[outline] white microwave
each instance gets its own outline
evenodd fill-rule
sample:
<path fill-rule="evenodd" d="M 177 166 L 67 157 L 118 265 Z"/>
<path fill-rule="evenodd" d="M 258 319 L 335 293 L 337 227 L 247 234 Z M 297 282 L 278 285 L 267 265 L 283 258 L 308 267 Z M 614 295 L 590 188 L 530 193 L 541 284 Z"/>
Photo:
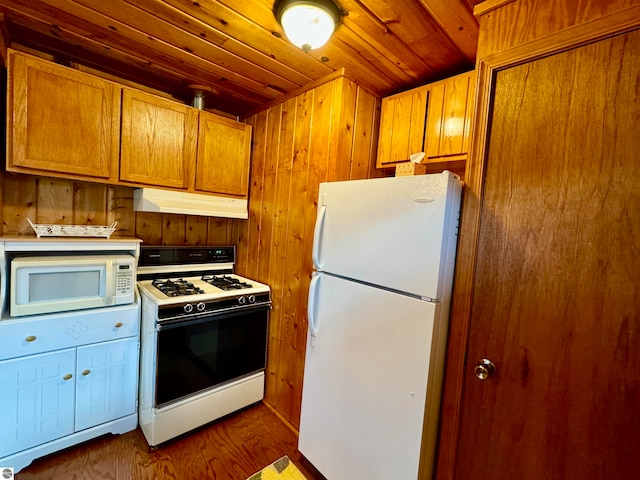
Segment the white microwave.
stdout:
<path fill-rule="evenodd" d="M 11 260 L 11 270 L 9 300 L 11 316 L 19 316 L 77 310 L 107 306 L 130 304 L 134 302 L 135 274 L 136 261 L 134 256 L 127 254 L 106 254 L 108 255 L 58 256 L 38 256 L 16 257 Z"/>

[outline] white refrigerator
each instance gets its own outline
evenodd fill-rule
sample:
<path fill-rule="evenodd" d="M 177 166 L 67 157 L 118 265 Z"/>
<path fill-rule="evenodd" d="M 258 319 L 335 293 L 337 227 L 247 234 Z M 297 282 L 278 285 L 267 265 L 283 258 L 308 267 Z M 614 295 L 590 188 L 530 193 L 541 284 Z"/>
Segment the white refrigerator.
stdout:
<path fill-rule="evenodd" d="M 309 327 L 307 340 L 298 449 L 328 480 L 410 480 L 431 478 L 433 468 L 460 208 L 461 183 L 456 175 L 446 172 L 439 174 L 321 183 L 313 248 L 314 274 L 311 281 L 308 306 Z"/>

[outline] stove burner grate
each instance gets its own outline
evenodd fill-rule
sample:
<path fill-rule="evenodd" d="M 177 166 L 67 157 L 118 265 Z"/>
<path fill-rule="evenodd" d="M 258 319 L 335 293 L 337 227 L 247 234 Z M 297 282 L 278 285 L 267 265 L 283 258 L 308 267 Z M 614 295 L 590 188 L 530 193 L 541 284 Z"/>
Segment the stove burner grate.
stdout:
<path fill-rule="evenodd" d="M 169 297 L 176 297 L 181 296 L 201 294 L 205 293 L 201 288 L 196 287 L 191 283 L 183 279 L 178 279 L 174 280 L 168 279 L 157 279 L 152 281 L 152 285 Z"/>
<path fill-rule="evenodd" d="M 202 277 L 202 280 L 212 285 L 225 291 L 234 290 L 238 290 L 248 288 L 252 288 L 253 285 L 225 275 L 206 275 Z"/>

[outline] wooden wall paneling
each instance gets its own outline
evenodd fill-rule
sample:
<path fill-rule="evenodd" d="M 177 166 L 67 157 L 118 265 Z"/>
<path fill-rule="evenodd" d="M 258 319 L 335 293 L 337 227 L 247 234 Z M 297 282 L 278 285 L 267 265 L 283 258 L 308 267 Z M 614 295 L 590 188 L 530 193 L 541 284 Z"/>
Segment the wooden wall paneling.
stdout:
<path fill-rule="evenodd" d="M 270 348 L 267 369 L 267 385 L 265 398 L 273 407 L 277 398 L 277 393 L 280 352 L 283 346 L 281 330 L 283 311 L 282 307 L 285 291 L 285 277 L 287 254 L 287 234 L 292 200 L 290 195 L 293 161 L 294 132 L 295 128 L 297 99 L 295 97 L 287 100 L 279 107 L 280 119 L 280 127 L 278 139 L 279 148 L 278 153 L 278 167 L 275 180 L 276 184 L 275 203 L 273 222 L 271 252 L 269 256 L 269 284 L 272 289 L 273 306 L 269 339 Z"/>
<path fill-rule="evenodd" d="M 295 364 L 298 358 L 293 348 L 294 341 L 290 335 L 293 324 L 297 325 L 300 293 L 301 273 L 305 254 L 304 249 L 304 219 L 307 201 L 307 181 L 314 95 L 314 90 L 298 95 L 295 114 L 296 120 L 293 142 L 293 158 L 290 189 L 289 219 L 285 243 L 286 252 L 284 286 L 281 315 L 281 340 L 276 389 L 275 408 L 295 426 L 299 422 L 299 418 L 292 418 L 293 400 L 296 396 L 295 389 L 300 386 L 293 384 Z"/>
<path fill-rule="evenodd" d="M 27 217 L 34 221 L 37 216 L 36 202 L 37 198 L 36 189 L 37 177 L 3 173 L 4 180 L 3 197 L 3 235 L 33 235 L 33 230 L 27 222 Z"/>
<path fill-rule="evenodd" d="M 234 241 L 231 241 L 231 232 L 233 228 L 233 222 L 239 222 L 242 220 L 235 220 L 218 217 L 207 217 L 207 228 L 206 245 L 217 245 L 221 246 L 226 245 L 232 245 Z"/>
<path fill-rule="evenodd" d="M 348 174 L 350 163 L 349 157 L 351 138 L 342 138 L 345 123 L 352 125 L 355 101 L 350 103 L 347 99 L 351 95 L 345 95 L 345 88 L 355 94 L 355 84 L 343 78 L 318 87 L 314 91 L 312 118 L 312 128 L 309 141 L 309 163 L 308 167 L 306 197 L 304 205 L 304 220 L 302 226 L 302 254 L 299 272 L 298 304 L 295 310 L 296 315 L 285 322 L 283 333 L 290 343 L 289 347 L 286 351 L 291 354 L 292 359 L 287 359 L 286 368 L 287 384 L 293 385 L 288 398 L 289 403 L 287 413 L 292 424 L 298 429 L 299 423 L 308 325 L 307 310 L 309 286 L 313 270 L 311 257 L 320 183 L 326 181 L 330 176 L 331 157 L 335 155 L 333 149 L 336 144 L 340 146 L 340 150 L 348 149 L 346 157 L 339 156 L 338 160 L 346 164 L 346 168 L 340 169 Z M 336 105 L 331 99 L 342 98 L 342 102 Z M 345 117 L 337 114 L 336 109 L 343 111 Z"/>
<path fill-rule="evenodd" d="M 108 188 L 104 185 L 82 182 L 73 182 L 73 224 L 82 225 L 106 225 L 107 198 L 106 192 Z"/>
<path fill-rule="evenodd" d="M 249 217 L 247 222 L 246 243 L 244 266 L 245 275 L 250 278 L 257 278 L 258 266 L 262 252 L 260 247 L 261 239 L 262 209 L 263 200 L 264 178 L 266 145 L 267 111 L 264 111 L 255 116 L 255 125 L 250 121 L 246 122 L 252 125 L 253 133 L 253 157 L 251 162 L 250 179 L 250 200 Z"/>
<path fill-rule="evenodd" d="M 135 237 L 135 231 L 136 213 L 133 209 L 133 189 L 128 187 L 110 186 L 107 189 L 107 205 L 106 224 L 110 226 L 113 222 L 117 222 L 115 236 L 126 237 Z"/>
<path fill-rule="evenodd" d="M 568 0 L 549 2 L 545 0 L 519 0 L 508 3 L 503 2 L 487 1 L 476 6 L 473 13 L 480 18 L 480 31 L 477 58 L 482 58 L 539 40 L 555 42 L 550 36 L 558 32 L 567 31 L 574 27 L 604 20 L 596 28 L 603 28 L 602 37 L 611 26 L 616 31 L 620 32 L 632 27 L 638 14 L 639 0 L 582 1 Z M 595 24 L 588 35 L 595 33 Z M 496 8 L 495 3 L 506 3 Z M 607 16 L 613 21 L 607 23 Z M 572 41 L 576 40 L 574 31 Z"/>
<path fill-rule="evenodd" d="M 162 245 L 186 245 L 186 215 L 178 214 L 162 214 Z"/>
<path fill-rule="evenodd" d="M 185 245 L 203 245 L 207 244 L 208 230 L 208 217 L 196 215 L 186 215 L 185 234 Z"/>
<path fill-rule="evenodd" d="M 31 218 L 35 223 L 50 224 L 74 224 L 73 206 L 73 198 L 74 182 L 69 180 L 65 180 L 43 177 L 37 177 L 36 218 Z"/>
<path fill-rule="evenodd" d="M 235 220 L 232 235 L 239 251 L 238 272 L 269 284 L 272 291 L 273 308 L 271 312 L 265 400 L 295 429 L 299 423 L 307 328 L 306 312 L 308 289 L 312 271 L 311 255 L 319 186 L 322 181 L 365 177 L 374 172 L 376 142 L 372 137 L 378 130 L 380 100 L 343 76 L 329 80 L 254 115 L 247 120 L 254 128 L 252 159 L 249 220 L 240 226 Z M 354 155 L 358 157 L 357 166 L 352 168 Z"/>
<path fill-rule="evenodd" d="M 162 238 L 162 230 L 163 214 L 154 212 L 136 212 L 135 225 L 135 237 L 140 238 L 146 245 L 163 245 Z"/>
<path fill-rule="evenodd" d="M 260 242 L 260 256 L 258 260 L 257 279 L 269 279 L 269 259 L 273 251 L 273 231 L 274 224 L 273 219 L 276 213 L 277 184 L 279 160 L 279 139 L 281 130 L 282 104 L 271 108 L 267 112 L 265 139 L 265 157 L 262 183 L 263 181 Z"/>
<path fill-rule="evenodd" d="M 355 111 L 356 113 L 357 84 L 345 77 L 341 77 L 334 82 L 334 90 L 330 131 L 330 152 L 327 181 L 349 180 L 351 165 L 351 155 L 353 142 Z"/>
<path fill-rule="evenodd" d="M 378 175 L 379 170 L 375 169 L 377 145 L 377 138 L 376 133 L 378 130 L 380 115 L 380 100 L 363 88 L 358 87 L 357 92 L 356 107 L 353 131 L 353 139 L 351 153 L 350 155 L 351 159 L 350 179 L 363 179 Z"/>

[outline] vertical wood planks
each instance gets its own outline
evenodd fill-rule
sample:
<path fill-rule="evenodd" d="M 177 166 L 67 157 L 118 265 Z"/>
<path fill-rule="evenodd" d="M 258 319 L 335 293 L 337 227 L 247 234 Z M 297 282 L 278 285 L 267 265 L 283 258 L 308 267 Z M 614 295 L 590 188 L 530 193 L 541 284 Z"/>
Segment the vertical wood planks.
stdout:
<path fill-rule="evenodd" d="M 118 224 L 116 236 L 138 236 L 146 245 L 197 245 L 201 244 L 236 245 L 238 254 L 236 268 L 238 273 L 268 284 L 272 290 L 273 308 L 271 313 L 265 400 L 297 429 L 299 420 L 307 329 L 306 309 L 309 284 L 312 271 L 311 253 L 319 184 L 325 181 L 358 179 L 383 175 L 375 167 L 378 125 L 380 121 L 380 99 L 344 77 L 339 77 L 246 119 L 254 131 L 249 198 L 249 220 L 244 220 L 133 211 L 133 189 L 4 173 L 0 177 L 3 185 L 2 198 L 3 234 L 33 234 L 25 218 L 44 223 Z"/>
<path fill-rule="evenodd" d="M 3 231 L 3 235 L 11 235 L 32 234 L 33 232 L 27 221 L 27 217 L 36 223 L 37 213 L 36 207 L 37 199 L 36 187 L 37 177 L 3 173 L 4 180 L 3 197 L 3 218 L 4 216 Z"/>
<path fill-rule="evenodd" d="M 2 184 L 2 206 L 0 213 L 3 219 L 2 235 L 33 235 L 33 231 L 26 220 L 28 216 L 34 223 L 49 224 L 109 225 L 117 221 L 115 236 L 141 238 L 146 245 L 233 245 L 237 236 L 236 232 L 246 221 L 223 218 L 146 212 L 134 212 L 133 207 L 133 188 L 18 174 L 2 173 L 0 177 Z"/>
<path fill-rule="evenodd" d="M 247 224 L 236 229 L 239 256 L 238 273 L 269 284 L 272 290 L 273 308 L 271 312 L 265 400 L 297 429 L 299 422 L 307 331 L 307 296 L 312 271 L 311 254 L 320 182 L 379 176 L 379 171 L 375 169 L 377 128 L 380 120 L 380 100 L 343 76 L 269 108 L 247 119 L 254 129 L 254 144 L 251 172 L 250 215 Z"/>

